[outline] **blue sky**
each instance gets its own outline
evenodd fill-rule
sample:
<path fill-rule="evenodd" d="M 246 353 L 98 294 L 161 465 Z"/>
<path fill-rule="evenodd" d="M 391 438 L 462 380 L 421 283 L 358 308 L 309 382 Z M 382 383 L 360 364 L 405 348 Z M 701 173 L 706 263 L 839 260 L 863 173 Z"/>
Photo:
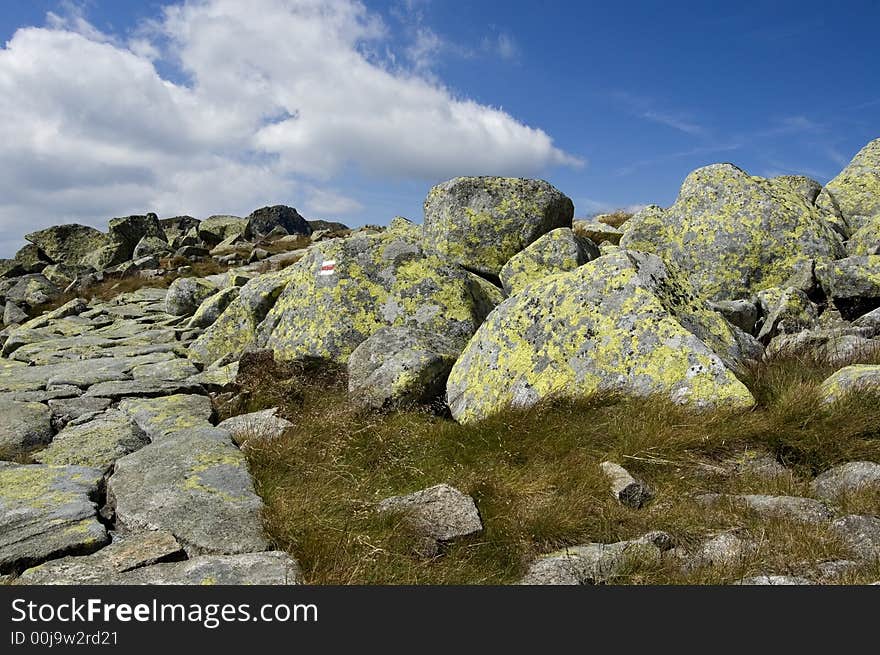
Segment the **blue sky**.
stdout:
<path fill-rule="evenodd" d="M 876 39 L 880 2 L 847 2 L 832 6 L 813 2 L 685 3 L 490 2 L 291 0 L 156 2 L 4 0 L 0 21 L 0 113 L 13 118 L 0 128 L 0 167 L 10 173 L 0 185 L 0 255 L 10 256 L 27 230 L 69 220 L 103 227 L 110 216 L 155 210 L 162 214 L 244 213 L 262 204 L 289 203 L 309 217 L 339 219 L 353 224 L 384 223 L 397 214 L 421 220 L 421 203 L 430 185 L 457 174 L 499 174 L 544 177 L 574 199 L 577 215 L 650 203 L 671 204 L 686 173 L 709 162 L 730 161 L 758 176 L 800 172 L 825 183 L 866 143 L 880 135 L 880 60 Z"/>

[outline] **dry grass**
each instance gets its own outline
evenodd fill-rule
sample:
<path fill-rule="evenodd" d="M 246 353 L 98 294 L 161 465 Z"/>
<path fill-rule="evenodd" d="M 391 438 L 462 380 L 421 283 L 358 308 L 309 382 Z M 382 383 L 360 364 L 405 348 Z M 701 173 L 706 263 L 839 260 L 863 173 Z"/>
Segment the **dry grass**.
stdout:
<path fill-rule="evenodd" d="M 564 546 L 587 542 L 611 542 L 638 536 L 650 530 L 668 530 L 684 550 L 693 549 L 711 533 L 740 527 L 761 544 L 759 551 L 734 569 L 696 569 L 685 571 L 669 562 L 636 567 L 620 576 L 619 583 L 723 583 L 749 574 L 803 572 L 817 562 L 844 557 L 843 547 L 827 529 L 761 520 L 733 507 L 708 512 L 691 499 L 698 492 L 808 494 L 808 479 L 832 465 L 859 458 L 880 461 L 880 403 L 876 397 L 859 396 L 826 410 L 817 401 L 817 388 L 829 369 L 819 363 L 789 358 L 757 366 L 746 377 L 760 403 L 754 411 L 694 413 L 660 399 L 632 400 L 609 398 L 547 404 L 527 411 L 511 412 L 471 426 L 461 426 L 447 419 L 414 411 L 382 416 L 357 410 L 347 403 L 344 380 L 337 372 L 312 382 L 312 373 L 293 375 L 295 389 L 282 413 L 296 424 L 283 438 L 249 443 L 248 458 L 266 504 L 265 521 L 277 545 L 297 557 L 309 582 L 319 584 L 507 583 L 520 578 L 532 557 Z M 398 519 L 377 516 L 373 505 L 384 497 L 413 491 L 442 482 L 448 482 L 475 497 L 486 529 L 481 535 L 450 545 L 442 556 L 425 562 L 412 554 L 417 543 Z M 597 465 L 603 459 L 617 460 L 653 486 L 657 498 L 641 510 L 626 509 L 612 498 Z M 705 466 L 747 449 L 770 452 L 791 468 L 791 476 L 773 479 L 705 474 Z M 278 393 L 263 398 L 272 381 L 250 381 L 250 410 L 278 404 Z M 846 509 L 880 514 L 880 499 L 875 495 L 843 500 Z M 846 581 L 863 582 L 880 577 L 878 567 L 865 567 Z"/>
<path fill-rule="evenodd" d="M 621 209 L 620 209 L 613 212 L 601 215 L 598 219 L 598 221 L 604 223 L 613 227 L 618 228 L 630 219 L 634 215 Z"/>

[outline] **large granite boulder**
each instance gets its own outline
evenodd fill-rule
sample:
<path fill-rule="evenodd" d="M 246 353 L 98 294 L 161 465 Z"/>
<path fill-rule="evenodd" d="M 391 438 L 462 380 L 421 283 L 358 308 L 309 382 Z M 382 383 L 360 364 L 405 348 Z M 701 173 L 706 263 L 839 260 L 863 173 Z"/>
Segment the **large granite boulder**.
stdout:
<path fill-rule="evenodd" d="M 832 180 L 826 186 L 836 200 L 843 214 L 853 229 L 858 230 L 874 216 L 880 215 L 880 137 L 870 142 L 858 152 L 848 165 Z"/>
<path fill-rule="evenodd" d="M 818 264 L 815 269 L 815 275 L 827 297 L 831 299 L 844 319 L 853 320 L 868 312 L 880 307 L 880 255 L 856 256 Z"/>
<path fill-rule="evenodd" d="M 91 254 L 107 245 L 108 236 L 94 228 L 77 224 L 66 224 L 52 227 L 25 235 L 26 239 L 45 253 L 53 262 L 76 266 L 83 265 Z"/>
<path fill-rule="evenodd" d="M 22 465 L 0 462 L 0 574 L 33 566 L 51 558 L 71 554 L 86 554 L 97 550 L 109 540 L 106 530 L 97 517 L 98 508 L 96 504 L 102 482 L 103 471 L 79 466 L 62 466 Z"/>
<path fill-rule="evenodd" d="M 824 262 L 844 256 L 842 237 L 826 222 L 826 214 L 787 182 L 751 176 L 731 164 L 716 164 L 697 169 L 685 179 L 676 202 L 666 210 L 651 206 L 640 211 L 627 223 L 625 233 L 620 243 L 622 247 L 653 253 L 689 272 L 692 283 L 698 294 L 712 300 L 729 300 L 747 297 L 763 289 L 781 286 L 805 262 L 812 260 Z"/>
<path fill-rule="evenodd" d="M 311 234 L 313 230 L 309 224 L 294 208 L 283 205 L 276 205 L 261 208 L 254 211 L 247 218 L 248 223 L 251 234 L 263 236 L 267 235 L 277 228 L 281 228 L 289 235 L 298 235 L 307 236 Z"/>
<path fill-rule="evenodd" d="M 451 371 L 447 387 L 447 400 L 454 417 L 461 422 L 473 422 L 510 407 L 528 407 L 548 397 L 585 397 L 602 391 L 641 396 L 658 394 L 692 406 L 750 406 L 754 401 L 749 391 L 732 372 L 747 355 L 734 328 L 696 296 L 685 275 L 650 254 L 622 251 L 601 257 L 569 273 L 558 274 L 531 286 L 497 306 L 474 336 Z"/>
<path fill-rule="evenodd" d="M 168 289 L 165 299 L 165 309 L 167 313 L 176 316 L 192 316 L 203 302 L 217 292 L 217 288 L 212 284 L 204 279 L 193 277 L 185 277 L 174 280 Z"/>
<path fill-rule="evenodd" d="M 197 228 L 198 237 L 203 241 L 211 246 L 214 246 L 235 235 L 240 235 L 246 238 L 251 236 L 250 233 L 248 219 L 229 215 L 215 215 L 207 218 L 200 222 Z"/>
<path fill-rule="evenodd" d="M 361 234 L 349 238 L 322 242 L 311 248 L 301 260 L 289 268 L 286 286 L 258 330 L 257 346 L 273 350 L 279 360 L 318 358 L 345 363 L 355 347 L 383 326 L 411 326 L 445 335 L 455 347 L 462 347 L 501 298 L 501 292 L 487 281 L 421 248 L 416 231 L 392 229 L 377 235 Z"/>
<path fill-rule="evenodd" d="M 108 224 L 107 244 L 87 257 L 83 262 L 98 270 L 102 270 L 116 266 L 132 259 L 136 247 L 140 241 L 146 237 L 151 237 L 164 241 L 165 236 L 156 214 L 150 213 L 145 215 L 135 215 L 111 219 Z"/>
<path fill-rule="evenodd" d="M 544 234 L 558 227 L 571 227 L 574 211 L 572 200 L 543 180 L 491 177 L 458 177 L 433 187 L 428 194 L 424 204 L 425 217 L 423 227 L 426 244 L 450 259 L 473 271 L 492 276 L 498 275 L 503 265 L 514 255 Z"/>
<path fill-rule="evenodd" d="M 556 273 L 572 270 L 598 257 L 600 249 L 589 239 L 579 235 L 569 228 L 557 228 L 544 235 L 515 255 L 502 267 L 499 277 L 506 293 L 515 294 L 530 283 Z"/>

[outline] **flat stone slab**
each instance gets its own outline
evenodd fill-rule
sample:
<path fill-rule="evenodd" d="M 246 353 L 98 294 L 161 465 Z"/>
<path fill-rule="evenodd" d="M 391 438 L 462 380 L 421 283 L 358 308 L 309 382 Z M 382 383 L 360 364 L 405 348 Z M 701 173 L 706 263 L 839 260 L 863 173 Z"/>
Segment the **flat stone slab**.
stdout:
<path fill-rule="evenodd" d="M 25 403 L 14 401 L 0 401 L 0 458 L 18 456 L 40 448 L 51 441 L 53 434 L 51 423 L 51 415 L 47 407 L 39 403 Z"/>
<path fill-rule="evenodd" d="M 70 554 L 94 552 L 109 540 L 106 529 L 97 519 L 97 500 L 103 477 L 102 470 L 76 466 L 53 467 L 40 465 L 19 465 L 6 463 L 0 465 L 0 573 L 27 568 L 51 558 Z"/>
<path fill-rule="evenodd" d="M 204 555 L 180 562 L 160 564 L 137 569 L 121 575 L 117 578 L 117 584 L 163 585 L 294 585 L 302 583 L 302 575 L 298 563 L 283 551 L 269 551 L 234 555 Z"/>
<path fill-rule="evenodd" d="M 50 400 L 59 399 L 74 398 L 82 395 L 83 391 L 77 387 L 65 385 L 49 387 L 47 390 L 11 392 L 4 393 L 0 393 L 0 402 L 7 400 L 22 402 L 29 402 L 44 403 Z"/>
<path fill-rule="evenodd" d="M 830 507 L 823 502 L 810 498 L 790 496 L 778 496 L 758 494 L 729 495 L 725 494 L 704 494 L 696 498 L 700 503 L 708 507 L 720 502 L 726 501 L 751 511 L 763 518 L 771 518 L 809 523 L 818 523 L 829 522 L 833 519 L 834 514 Z"/>
<path fill-rule="evenodd" d="M 130 372 L 135 368 L 173 359 L 173 353 L 149 353 L 145 355 L 130 357 L 104 357 L 75 362 L 66 365 L 57 373 L 48 379 L 48 385 L 71 385 L 82 388 L 105 382 L 126 380 L 131 378 Z"/>
<path fill-rule="evenodd" d="M 186 381 L 168 381 L 149 379 L 142 380 L 131 380 L 115 381 L 100 383 L 90 387 L 84 395 L 88 397 L 94 396 L 110 398 L 115 400 L 128 397 L 157 397 L 185 393 L 199 392 L 204 390 L 200 386 Z"/>
<path fill-rule="evenodd" d="M 177 381 L 185 380 L 200 373 L 199 371 L 188 359 L 176 358 L 171 360 L 156 363 L 143 365 L 133 368 L 131 372 L 133 379 L 138 380 L 154 380 Z"/>
<path fill-rule="evenodd" d="M 256 494 L 244 457 L 224 430 L 196 429 L 157 441 L 116 461 L 115 472 L 108 479 L 108 502 L 115 508 L 117 526 L 133 531 L 150 530 L 164 530 L 173 533 L 189 554 L 232 554 L 268 550 L 268 542 L 262 527 L 262 501 Z"/>
<path fill-rule="evenodd" d="M 159 531 L 150 531 L 123 536 L 113 534 L 112 543 L 91 555 L 79 556 L 69 556 L 53 560 L 26 570 L 16 579 L 15 584 L 40 585 L 118 584 L 116 578 L 122 573 L 172 559 L 182 559 L 186 556 L 179 543 L 170 533 Z"/>
<path fill-rule="evenodd" d="M 212 428 L 210 421 L 213 411 L 211 401 L 207 396 L 186 394 L 178 394 L 156 398 L 145 399 L 133 398 L 126 398 L 119 403 L 119 409 L 133 418 L 138 426 L 154 441 L 198 428 Z"/>
<path fill-rule="evenodd" d="M 102 412 L 110 406 L 111 400 L 107 398 L 91 397 L 83 398 L 79 398 L 59 399 L 48 400 L 48 404 L 52 417 L 53 428 L 54 426 L 58 431 L 72 421 L 84 416 Z"/>
<path fill-rule="evenodd" d="M 105 470 L 109 469 L 116 460 L 149 444 L 149 439 L 127 414 L 117 410 L 110 410 L 85 423 L 68 426 L 58 433 L 48 447 L 34 456 L 34 460 L 44 464 L 55 465 L 79 465 Z"/>

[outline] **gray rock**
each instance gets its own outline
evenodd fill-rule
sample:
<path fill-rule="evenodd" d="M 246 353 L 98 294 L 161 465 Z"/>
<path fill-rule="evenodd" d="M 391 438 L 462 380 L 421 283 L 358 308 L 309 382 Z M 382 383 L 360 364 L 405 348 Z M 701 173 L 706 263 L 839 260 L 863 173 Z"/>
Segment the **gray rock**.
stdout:
<path fill-rule="evenodd" d="M 753 334 L 758 318 L 758 308 L 755 302 L 748 300 L 720 300 L 720 301 L 709 303 L 710 307 L 723 315 L 728 321 L 748 334 Z"/>
<path fill-rule="evenodd" d="M 176 394 L 197 393 L 204 391 L 200 386 L 186 380 L 172 381 L 149 379 L 141 379 L 139 380 L 129 380 L 105 382 L 97 384 L 89 388 L 85 395 L 89 397 L 93 396 L 110 398 L 115 400 L 127 397 L 156 397 Z"/>
<path fill-rule="evenodd" d="M 46 406 L 39 403 L 25 403 L 13 401 L 0 401 L 0 458 L 10 458 L 28 453 L 43 446 L 52 440 L 51 414 Z"/>
<path fill-rule="evenodd" d="M 811 490 L 818 497 L 829 501 L 833 501 L 844 495 L 863 490 L 875 489 L 880 491 L 880 464 L 867 461 L 859 461 L 845 463 L 834 467 L 817 476 L 811 484 Z"/>
<path fill-rule="evenodd" d="M 111 402 L 110 398 L 86 397 L 76 397 L 78 398 L 50 399 L 48 403 L 51 414 L 52 425 L 57 430 L 61 430 L 70 422 L 83 416 L 102 412 L 110 406 Z"/>
<path fill-rule="evenodd" d="M 863 328 L 845 329 L 822 329 L 808 330 L 794 334 L 781 334 L 772 339 L 766 350 L 767 356 L 784 355 L 804 355 L 821 362 L 841 366 L 869 357 L 880 350 L 880 342 L 866 337 L 858 333 Z"/>
<path fill-rule="evenodd" d="M 152 258 L 168 256 L 172 253 L 172 249 L 165 239 L 152 236 L 145 236 L 138 242 L 133 251 L 132 259 L 136 262 L 145 258 Z M 146 266 L 138 266 L 138 268 L 149 268 Z"/>
<path fill-rule="evenodd" d="M 426 245 L 471 270 L 484 274 L 498 275 L 503 265 L 513 256 L 545 233 L 560 227 L 571 227 L 574 209 L 572 201 L 555 188 L 543 180 L 489 177 L 458 177 L 433 187 L 425 200 L 423 229 Z"/>
<path fill-rule="evenodd" d="M 142 430 L 133 424 L 129 416 L 117 410 L 110 410 L 90 421 L 76 425 L 70 425 L 57 434 L 48 447 L 35 455 L 33 460 L 48 465 L 78 465 L 104 470 L 109 469 L 116 460 L 147 445 L 149 440 Z"/>
<path fill-rule="evenodd" d="M 22 324 L 28 320 L 28 315 L 13 302 L 12 301 L 8 301 L 5 306 L 3 313 L 2 320 L 4 325 Z"/>
<path fill-rule="evenodd" d="M 177 278 L 168 289 L 165 299 L 165 310 L 170 314 L 176 316 L 188 316 L 193 314 L 205 300 L 217 292 L 216 287 L 199 278 Z"/>
<path fill-rule="evenodd" d="M 854 364 L 840 369 L 823 381 L 820 388 L 820 395 L 824 403 L 830 404 L 838 401 L 851 394 L 867 393 L 876 394 L 880 393 L 880 365 L 868 365 Z"/>
<path fill-rule="evenodd" d="M 574 220 L 572 224 L 572 228 L 575 233 L 585 237 L 596 244 L 601 244 L 606 242 L 614 245 L 618 245 L 623 235 L 623 231 L 617 227 L 595 220 Z"/>
<path fill-rule="evenodd" d="M 262 526 L 262 501 L 255 493 L 244 457 L 224 430 L 195 429 L 181 432 L 151 444 L 116 461 L 115 471 L 107 481 L 108 502 L 115 510 L 117 525 L 127 530 L 159 529 L 171 532 L 182 544 L 190 556 L 197 554 L 232 554 L 267 550 L 269 545 Z"/>
<path fill-rule="evenodd" d="M 666 210 L 651 206 L 640 211 L 627 222 L 621 247 L 655 253 L 666 262 L 688 272 L 692 284 L 698 294 L 714 301 L 747 297 L 763 289 L 781 286 L 803 263 L 813 260 L 822 263 L 845 255 L 842 239 L 826 221 L 825 213 L 806 199 L 801 193 L 786 182 L 752 176 L 731 164 L 707 165 L 690 173 L 683 183 L 676 202 Z"/>
<path fill-rule="evenodd" d="M 871 335 L 872 336 L 880 334 L 880 308 L 867 312 L 852 322 L 853 327 L 868 328 L 873 331 Z"/>
<path fill-rule="evenodd" d="M 843 215 L 852 226 L 857 229 L 870 217 L 880 214 L 880 139 L 874 139 L 859 151 L 848 165 L 833 179 L 826 186 L 836 200 Z"/>
<path fill-rule="evenodd" d="M 601 469 L 610 482 L 612 495 L 623 505 L 636 509 L 640 508 L 653 498 L 653 492 L 645 483 L 635 479 L 628 471 L 618 464 L 608 461 L 599 464 Z"/>
<path fill-rule="evenodd" d="M 147 566 L 166 561 L 186 558 L 185 554 L 179 543 L 170 533 L 159 531 L 147 531 L 128 535 L 113 534 L 111 543 L 93 554 L 82 556 L 69 556 L 53 560 L 26 570 L 14 582 L 21 585 L 85 585 L 126 584 L 120 574 Z"/>
<path fill-rule="evenodd" d="M 53 262 L 70 265 L 82 265 L 87 259 L 89 255 L 105 246 L 107 242 L 107 235 L 91 227 L 75 224 L 67 224 L 52 227 L 26 235 L 25 238 L 36 246 L 48 256 Z"/>
<path fill-rule="evenodd" d="M 846 320 L 853 320 L 868 312 L 880 307 L 880 255 L 850 257 L 816 265 L 816 276 L 823 290 Z"/>
<path fill-rule="evenodd" d="M 460 352 L 444 335 L 413 327 L 384 327 L 375 332 L 354 350 L 348 360 L 348 384 L 349 396 L 356 405 L 379 410 L 407 407 L 434 402 L 443 396 L 448 375 Z"/>
<path fill-rule="evenodd" d="M 471 423 L 511 407 L 528 408 L 548 396 L 578 398 L 604 392 L 636 396 L 663 395 L 679 403 L 699 407 L 750 407 L 755 401 L 731 369 L 738 368 L 746 358 L 733 327 L 695 295 L 685 276 L 652 255 L 623 250 L 604 256 L 570 272 L 558 274 L 533 284 L 500 304 L 480 326 L 451 371 L 447 386 L 447 402 L 456 421 Z"/>
<path fill-rule="evenodd" d="M 182 381 L 198 374 L 199 370 L 187 359 L 172 359 L 153 363 L 140 365 L 133 368 L 130 372 L 134 380 L 142 380 Z"/>
<path fill-rule="evenodd" d="M 755 494 L 729 496 L 730 500 L 747 508 L 762 517 L 773 518 L 809 523 L 821 523 L 829 521 L 833 518 L 833 512 L 825 503 L 809 498 L 789 496 L 778 496 Z"/>
<path fill-rule="evenodd" d="M 240 235 L 246 238 L 250 238 L 250 235 L 248 219 L 227 215 L 215 215 L 209 217 L 201 222 L 198 227 L 198 237 L 208 245 L 213 246 L 218 244 L 231 236 Z"/>
<path fill-rule="evenodd" d="M 247 218 L 251 235 L 267 235 L 274 230 L 281 228 L 286 234 L 307 236 L 311 234 L 313 230 L 311 226 L 294 208 L 282 205 L 262 207 L 254 211 Z"/>
<path fill-rule="evenodd" d="M 835 520 L 830 527 L 834 531 L 853 554 L 860 559 L 874 561 L 880 558 L 880 517 L 864 515 L 848 515 Z"/>
<path fill-rule="evenodd" d="M 774 288 L 762 290 L 757 295 L 761 311 L 762 324 L 756 338 L 766 343 L 779 333 L 792 333 L 801 331 L 815 326 L 818 314 L 817 307 L 812 303 L 804 292 L 792 287 L 786 288 Z"/>
<path fill-rule="evenodd" d="M 652 532 L 638 539 L 607 544 L 593 543 L 572 547 L 541 557 L 531 564 L 526 574 L 520 581 L 520 585 L 572 585 L 601 584 L 613 579 L 630 563 L 659 562 L 663 552 L 672 548 L 672 540 L 666 533 Z"/>
<path fill-rule="evenodd" d="M 6 292 L 6 300 L 7 306 L 11 302 L 21 306 L 34 307 L 48 302 L 60 295 L 61 290 L 41 274 L 33 274 L 14 279 L 15 284 Z"/>
<path fill-rule="evenodd" d="M 504 265 L 499 274 L 503 289 L 509 295 L 515 294 L 531 283 L 553 274 L 572 270 L 598 257 L 600 253 L 598 247 L 588 238 L 578 235 L 569 228 L 557 228 L 542 236 L 513 256 Z"/>
<path fill-rule="evenodd" d="M 697 566 L 722 567 L 729 567 L 741 565 L 753 556 L 758 550 L 757 545 L 751 540 L 731 532 L 724 532 L 704 542 L 693 559 L 693 564 Z"/>
<path fill-rule="evenodd" d="M 210 421 L 213 411 L 210 399 L 206 396 L 179 394 L 149 399 L 137 398 L 126 398 L 119 403 L 119 409 L 130 416 L 152 441 L 158 441 L 197 429 L 212 428 Z"/>
<path fill-rule="evenodd" d="M 391 512 L 403 514 L 412 530 L 422 536 L 440 543 L 446 542 L 482 532 L 483 526 L 473 499 L 447 484 L 440 484 L 405 496 L 396 496 L 384 499 L 376 506 L 379 512 Z"/>
<path fill-rule="evenodd" d="M 231 302 L 239 296 L 241 290 L 237 287 L 233 286 L 222 290 L 207 298 L 201 303 L 193 315 L 188 324 L 189 328 L 206 328 L 212 325 L 228 307 Z"/>
<path fill-rule="evenodd" d="M 272 439 L 280 436 L 295 424 L 276 415 L 277 407 L 265 410 L 236 416 L 220 422 L 216 427 L 228 432 L 236 444 L 241 445 L 251 439 Z"/>
<path fill-rule="evenodd" d="M 111 219 L 108 224 L 107 245 L 96 251 L 83 262 L 98 270 L 104 270 L 131 260 L 137 245 L 146 237 L 151 237 L 161 240 L 166 238 L 155 214 L 150 213 L 145 215 L 135 215 Z"/>
<path fill-rule="evenodd" d="M 279 551 L 270 551 L 232 555 L 204 555 L 180 562 L 158 564 L 137 569 L 119 576 L 118 584 L 161 585 L 293 585 L 302 583 L 302 576 L 298 563 L 286 553 Z"/>
<path fill-rule="evenodd" d="M 0 464 L 0 574 L 36 565 L 48 559 L 70 554 L 83 554 L 93 552 L 108 542 L 108 536 L 104 527 L 97 519 L 97 501 L 104 474 L 100 470 L 74 466 L 50 467 L 39 465 Z"/>

